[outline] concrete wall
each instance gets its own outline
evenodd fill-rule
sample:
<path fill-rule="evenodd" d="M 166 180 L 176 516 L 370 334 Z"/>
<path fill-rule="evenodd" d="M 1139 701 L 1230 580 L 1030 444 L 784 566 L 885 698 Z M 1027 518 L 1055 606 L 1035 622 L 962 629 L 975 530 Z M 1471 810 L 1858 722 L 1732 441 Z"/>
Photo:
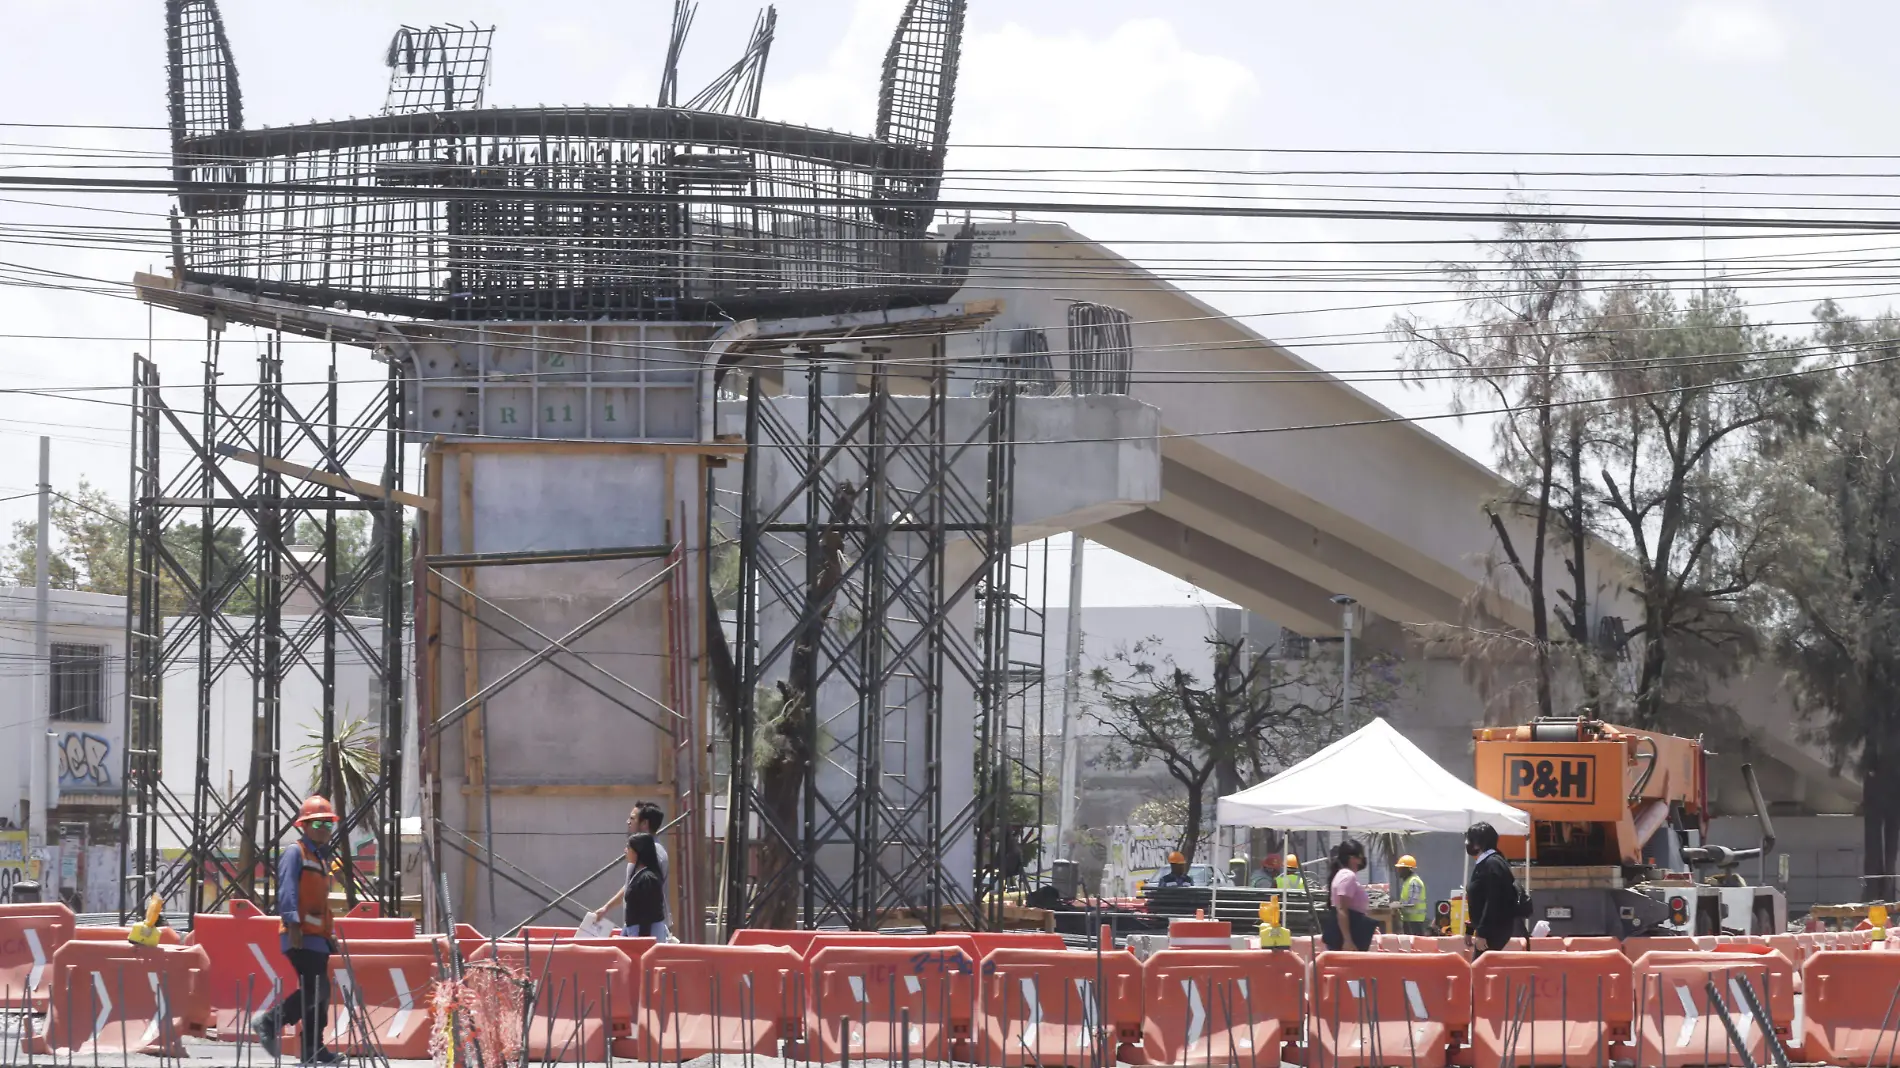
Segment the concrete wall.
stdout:
<path fill-rule="evenodd" d="M 48 723 L 47 665 L 35 657 L 35 591 L 30 587 L 0 587 L 0 813 L 0 817 L 22 828 L 31 780 L 31 761 L 39 759 L 48 771 L 49 802 L 64 792 L 70 805 L 87 796 L 117 804 L 121 776 L 124 715 L 124 601 L 121 597 L 62 590 L 49 591 L 50 641 L 102 647 L 106 658 L 102 674 L 104 722 Z M 57 821 L 63 814 L 56 810 L 50 814 Z"/>

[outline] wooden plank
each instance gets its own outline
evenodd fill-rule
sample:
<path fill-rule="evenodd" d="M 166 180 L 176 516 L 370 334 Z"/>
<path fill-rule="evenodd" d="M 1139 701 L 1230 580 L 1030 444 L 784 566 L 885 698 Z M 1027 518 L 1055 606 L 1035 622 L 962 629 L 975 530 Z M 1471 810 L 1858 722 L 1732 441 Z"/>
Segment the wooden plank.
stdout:
<path fill-rule="evenodd" d="M 436 507 L 434 500 L 399 490 L 385 491 L 381 485 L 357 479 L 333 474 L 279 459 L 261 456 L 254 452 L 220 443 L 216 449 L 220 455 L 270 471 L 359 496 L 381 500 L 386 499 L 425 511 L 434 511 Z"/>
<path fill-rule="evenodd" d="M 479 644 L 474 591 L 476 571 L 463 567 L 461 583 L 463 590 L 459 595 L 461 651 L 465 700 L 481 691 L 478 656 Z M 464 796 L 477 792 L 486 780 L 486 768 L 481 756 L 482 739 L 485 732 L 486 702 L 462 719 L 462 739 L 464 751 Z M 458 480 L 458 544 L 463 554 L 473 554 L 473 456 L 467 449 L 457 448 L 455 452 Z M 471 916 L 477 885 L 477 862 L 464 856 L 463 912 Z M 481 833 L 486 806 L 465 803 L 465 832 L 471 840 L 482 841 Z"/>

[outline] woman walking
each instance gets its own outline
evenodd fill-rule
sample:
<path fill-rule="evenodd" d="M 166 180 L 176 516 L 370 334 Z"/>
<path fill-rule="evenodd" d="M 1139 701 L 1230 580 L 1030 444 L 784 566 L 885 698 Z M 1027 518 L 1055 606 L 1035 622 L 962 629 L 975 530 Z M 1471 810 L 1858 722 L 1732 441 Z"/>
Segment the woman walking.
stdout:
<path fill-rule="evenodd" d="M 1322 918 L 1322 940 L 1329 951 L 1369 951 L 1376 927 L 1369 915 L 1368 891 L 1356 875 L 1367 863 L 1363 845 L 1355 839 L 1345 839 L 1333 850 L 1330 860 L 1329 885 L 1329 909 Z"/>
<path fill-rule="evenodd" d="M 643 832 L 631 835 L 627 841 L 628 875 L 626 885 L 599 910 L 606 914 L 616 905 L 624 902 L 622 935 L 638 937 L 662 937 L 665 917 L 665 892 L 661 866 L 654 835 Z"/>

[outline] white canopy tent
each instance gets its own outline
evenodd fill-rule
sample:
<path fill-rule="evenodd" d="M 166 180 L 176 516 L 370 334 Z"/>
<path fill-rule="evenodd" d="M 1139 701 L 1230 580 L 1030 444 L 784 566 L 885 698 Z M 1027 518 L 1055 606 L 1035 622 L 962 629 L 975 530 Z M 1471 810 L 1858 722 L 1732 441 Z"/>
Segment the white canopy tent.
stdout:
<path fill-rule="evenodd" d="M 1217 800 L 1218 824 L 1298 831 L 1347 829 L 1372 832 L 1462 832 L 1475 822 L 1489 822 L 1501 835 L 1526 834 L 1528 818 L 1520 811 L 1481 793 L 1434 762 L 1382 718 L 1374 718 L 1366 726 L 1266 781 Z"/>

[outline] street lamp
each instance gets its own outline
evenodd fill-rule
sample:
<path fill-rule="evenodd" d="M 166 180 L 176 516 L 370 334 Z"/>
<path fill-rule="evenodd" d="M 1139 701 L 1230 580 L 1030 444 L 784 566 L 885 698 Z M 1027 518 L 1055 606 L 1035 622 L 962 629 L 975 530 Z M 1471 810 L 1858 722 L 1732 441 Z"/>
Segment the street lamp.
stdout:
<path fill-rule="evenodd" d="M 1342 701 L 1345 721 L 1350 723 L 1352 712 L 1352 640 L 1356 621 L 1355 614 L 1356 599 L 1348 595 L 1340 594 L 1331 597 L 1331 601 L 1340 607 L 1342 614 L 1343 660 Z"/>

